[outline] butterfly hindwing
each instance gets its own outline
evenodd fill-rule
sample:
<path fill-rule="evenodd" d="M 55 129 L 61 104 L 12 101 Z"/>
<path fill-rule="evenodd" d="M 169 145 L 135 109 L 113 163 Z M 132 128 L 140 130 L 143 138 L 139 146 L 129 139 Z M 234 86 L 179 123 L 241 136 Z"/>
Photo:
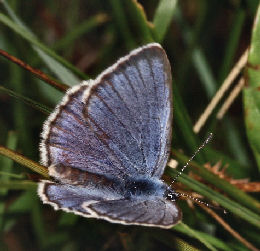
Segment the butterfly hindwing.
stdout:
<path fill-rule="evenodd" d="M 39 184 L 38 193 L 43 202 L 43 203 L 52 205 L 56 210 L 61 209 L 67 212 L 72 212 L 81 215 L 85 217 L 94 217 L 88 208 L 88 205 L 98 202 L 106 200 L 113 200 L 122 199 L 122 197 L 114 191 L 109 189 L 103 188 L 98 188 L 94 185 L 95 186 L 82 186 L 66 184 L 62 184 L 49 181 L 43 179 Z"/>
<path fill-rule="evenodd" d="M 176 224 L 181 218 L 182 213 L 179 209 L 176 204 L 159 198 L 154 197 L 154 198 L 124 200 L 126 199 L 107 201 L 103 201 L 95 203 L 89 205 L 90 211 L 94 212 L 92 214 L 99 218 L 105 219 L 109 221 L 124 224 L 131 224 L 162 227 L 163 228 L 169 228 Z"/>
<path fill-rule="evenodd" d="M 38 191 L 39 194 L 44 203 L 52 205 L 56 210 L 61 209 L 67 212 L 71 212 L 86 217 L 91 217 L 105 219 L 111 222 L 126 224 L 131 224 L 162 227 L 163 228 L 169 228 L 176 224 L 181 218 L 182 214 L 176 203 L 171 202 L 157 197 L 143 198 L 136 198 L 126 199 L 122 197 L 114 191 L 110 190 L 92 187 L 93 188 L 75 186 L 66 184 L 59 184 L 48 181 L 41 181 Z"/>

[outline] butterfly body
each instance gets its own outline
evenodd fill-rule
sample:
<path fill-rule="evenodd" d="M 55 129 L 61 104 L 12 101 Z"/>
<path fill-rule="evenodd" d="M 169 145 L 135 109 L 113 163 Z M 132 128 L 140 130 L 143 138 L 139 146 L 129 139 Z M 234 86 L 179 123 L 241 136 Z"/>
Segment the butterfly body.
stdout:
<path fill-rule="evenodd" d="M 56 181 L 42 181 L 39 185 L 38 192 L 43 202 L 51 205 L 56 209 L 60 209 L 87 217 L 101 218 L 111 222 L 168 228 L 180 221 L 182 214 L 175 202 L 178 195 L 160 180 L 169 157 L 171 138 L 172 108 L 171 77 L 171 70 L 166 54 L 159 44 L 152 43 L 136 49 L 103 72 L 97 79 L 83 82 L 79 85 L 71 88 L 60 103 L 46 121 L 43 128 L 42 139 L 40 150 L 42 163 L 48 167 L 50 176 Z"/>
<path fill-rule="evenodd" d="M 134 199 L 143 198 L 151 198 L 153 199 L 157 197 L 162 199 L 167 197 L 170 190 L 168 186 L 158 178 L 146 177 L 139 177 L 135 178 L 126 176 L 122 179 L 115 177 L 107 177 L 82 171 L 64 166 L 58 165 L 60 166 L 53 166 L 49 168 L 51 176 L 59 182 L 72 187 L 72 186 L 85 188 L 87 190 L 95 189 L 104 190 L 110 190 L 114 194 L 118 194 L 119 198 L 129 199 L 136 198 Z"/>
<path fill-rule="evenodd" d="M 153 197 L 159 197 L 163 198 L 164 195 L 167 189 L 167 185 L 162 182 L 162 181 L 158 179 L 145 178 L 135 179 L 131 179 L 131 178 L 126 180 L 125 185 L 126 197 L 146 197 L 144 198 Z"/>

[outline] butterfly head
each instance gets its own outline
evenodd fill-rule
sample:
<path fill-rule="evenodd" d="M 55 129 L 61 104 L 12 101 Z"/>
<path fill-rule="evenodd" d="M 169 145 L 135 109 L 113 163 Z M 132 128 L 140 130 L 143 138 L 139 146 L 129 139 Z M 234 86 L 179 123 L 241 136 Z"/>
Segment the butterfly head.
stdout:
<path fill-rule="evenodd" d="M 175 202 L 180 196 L 180 194 L 172 189 L 170 188 L 169 188 L 165 191 L 164 196 L 167 200 Z"/>

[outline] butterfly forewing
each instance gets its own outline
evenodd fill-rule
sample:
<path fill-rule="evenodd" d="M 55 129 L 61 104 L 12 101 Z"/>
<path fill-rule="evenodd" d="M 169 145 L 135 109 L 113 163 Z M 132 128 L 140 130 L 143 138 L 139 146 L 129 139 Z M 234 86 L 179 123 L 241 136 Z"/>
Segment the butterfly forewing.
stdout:
<path fill-rule="evenodd" d="M 119 61 L 103 73 L 94 81 L 87 82 L 70 90 L 56 110 L 45 123 L 41 147 L 42 161 L 47 166 L 60 164 L 103 175 L 122 176 L 127 175 L 132 176 L 139 175 L 160 177 L 163 172 L 168 156 L 171 131 L 171 77 L 170 66 L 164 51 L 158 44 L 151 44 L 134 51 Z"/>

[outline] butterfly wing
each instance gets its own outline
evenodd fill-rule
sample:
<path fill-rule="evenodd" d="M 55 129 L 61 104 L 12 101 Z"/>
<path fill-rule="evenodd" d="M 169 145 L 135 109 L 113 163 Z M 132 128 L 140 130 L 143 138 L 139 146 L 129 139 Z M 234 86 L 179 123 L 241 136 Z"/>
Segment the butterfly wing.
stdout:
<path fill-rule="evenodd" d="M 159 44 L 150 44 L 133 51 L 127 56 L 122 58 L 115 64 L 100 75 L 96 80 L 83 83 L 69 90 L 61 103 L 50 116 L 44 125 L 40 150 L 42 163 L 47 166 L 59 164 L 102 175 L 122 177 L 126 174 L 132 176 L 140 175 L 161 177 L 168 158 L 171 135 L 171 122 L 172 116 L 171 101 L 171 70 L 166 54 Z"/>
<path fill-rule="evenodd" d="M 46 180 L 42 180 L 39 184 L 38 189 L 38 193 L 43 203 L 52 205 L 56 211 L 57 210 L 60 209 L 67 212 L 72 212 L 78 215 L 81 215 L 85 217 L 94 217 L 88 207 L 88 205 L 94 203 L 109 199 L 112 200 L 119 199 L 123 198 L 120 195 L 111 190 L 105 188 L 89 187 L 77 186 L 66 184 L 60 184 Z"/>
<path fill-rule="evenodd" d="M 173 226 L 179 222 L 182 218 L 182 214 L 180 210 L 175 203 L 165 200 L 158 198 L 154 198 L 154 200 L 149 199 L 145 200 L 123 200 L 125 199 L 107 201 L 103 201 L 91 204 L 88 207 L 91 213 L 94 217 L 99 218 L 105 219 L 111 222 L 119 223 L 124 224 L 130 224 L 150 226 L 154 226 L 164 228 L 169 228 Z"/>
<path fill-rule="evenodd" d="M 106 188 L 94 187 L 90 188 L 70 185 L 66 184 L 58 184 L 47 180 L 39 182 L 38 193 L 43 202 L 43 203 L 52 205 L 56 210 L 60 209 L 67 212 L 71 212 L 81 216 L 104 219 L 114 223 L 142 225 L 149 226 L 154 226 L 164 228 L 169 228 L 176 224 L 181 220 L 182 214 L 180 210 L 175 203 L 160 198 L 139 199 L 134 200 L 134 198 L 129 200 L 123 198 L 113 190 L 110 190 Z"/>

